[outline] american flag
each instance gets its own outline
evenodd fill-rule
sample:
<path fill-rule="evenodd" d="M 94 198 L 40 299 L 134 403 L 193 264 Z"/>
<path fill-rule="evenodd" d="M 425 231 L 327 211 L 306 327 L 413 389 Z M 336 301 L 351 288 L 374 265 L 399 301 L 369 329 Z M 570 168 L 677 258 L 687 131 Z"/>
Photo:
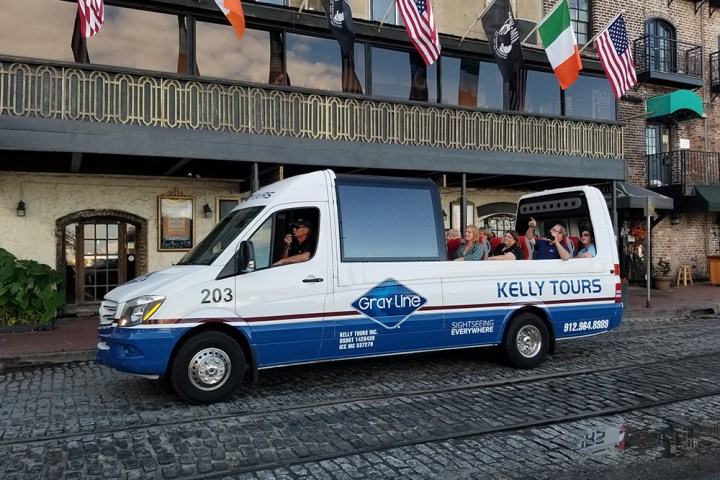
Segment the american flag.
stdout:
<path fill-rule="evenodd" d="M 637 83 L 637 79 L 632 54 L 629 48 L 626 26 L 621 13 L 595 40 L 595 47 L 598 52 L 602 65 L 610 82 L 616 99 L 621 97 L 625 92 Z"/>
<path fill-rule="evenodd" d="M 397 0 L 402 18 L 409 36 L 418 51 L 427 65 L 433 64 L 440 54 L 440 45 L 438 33 L 434 20 L 430 0 Z"/>
<path fill-rule="evenodd" d="M 87 38 L 91 37 L 98 32 L 104 21 L 104 7 L 103 0 L 78 0 L 78 10 L 80 17 L 80 25 L 82 37 Z"/>

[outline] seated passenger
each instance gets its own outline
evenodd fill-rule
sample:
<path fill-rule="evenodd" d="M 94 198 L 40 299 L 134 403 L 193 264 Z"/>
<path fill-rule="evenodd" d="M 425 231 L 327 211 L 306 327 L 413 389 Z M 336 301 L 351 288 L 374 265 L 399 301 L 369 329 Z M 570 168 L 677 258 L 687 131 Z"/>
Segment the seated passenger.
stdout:
<path fill-rule="evenodd" d="M 519 236 L 517 232 L 513 231 L 507 231 L 503 238 L 503 243 L 497 246 L 492 256 L 488 260 L 517 260 L 523 258 L 519 244 Z"/>
<path fill-rule="evenodd" d="M 529 227 L 526 233 L 526 237 L 534 247 L 535 255 L 534 259 L 561 259 L 565 261 L 571 258 L 569 247 L 563 242 L 566 232 L 565 228 L 561 225 L 557 224 L 550 230 L 550 238 L 546 239 L 539 238 L 535 239 L 535 233 L 536 221 L 533 217 L 528 223 Z"/>
<path fill-rule="evenodd" d="M 483 259 L 484 249 L 481 243 L 479 243 L 480 233 L 478 227 L 471 225 L 465 228 L 464 240 L 458 248 L 454 257 L 454 261 L 478 261 Z"/>
<path fill-rule="evenodd" d="M 592 231 L 584 229 L 580 237 L 580 243 L 582 247 L 578 252 L 575 258 L 593 258 L 596 254 L 596 248 L 594 244 L 594 237 Z"/>
<path fill-rule="evenodd" d="M 456 252 L 462 241 L 458 232 L 454 229 L 447 229 L 446 232 L 447 256 L 447 260 L 452 260 Z"/>
<path fill-rule="evenodd" d="M 292 263 L 298 263 L 308 261 L 315 251 L 316 241 L 311 221 L 306 218 L 302 217 L 290 222 L 292 229 L 292 235 L 288 234 L 283 238 L 285 243 L 281 259 L 275 262 L 274 266 Z"/>

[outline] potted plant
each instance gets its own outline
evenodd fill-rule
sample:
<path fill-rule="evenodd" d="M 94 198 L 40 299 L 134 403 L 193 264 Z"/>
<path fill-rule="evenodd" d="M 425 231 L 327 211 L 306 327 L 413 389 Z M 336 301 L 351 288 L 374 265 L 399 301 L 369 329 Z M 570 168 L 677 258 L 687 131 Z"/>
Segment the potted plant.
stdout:
<path fill-rule="evenodd" d="M 653 270 L 653 275 L 652 279 L 654 288 L 661 290 L 669 290 L 672 279 L 670 275 L 671 267 L 669 262 L 662 258 L 660 258 Z"/>

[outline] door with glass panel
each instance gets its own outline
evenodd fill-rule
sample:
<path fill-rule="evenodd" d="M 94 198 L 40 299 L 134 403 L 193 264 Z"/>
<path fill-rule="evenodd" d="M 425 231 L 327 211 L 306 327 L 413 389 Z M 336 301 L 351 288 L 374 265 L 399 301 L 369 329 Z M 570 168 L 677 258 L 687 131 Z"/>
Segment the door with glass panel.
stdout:
<path fill-rule="evenodd" d="M 69 224 L 65 229 L 66 303 L 83 304 L 100 302 L 108 291 L 136 277 L 136 244 L 137 226 L 120 221 L 102 220 L 91 220 L 80 223 Z"/>
<path fill-rule="evenodd" d="M 648 161 L 648 182 L 650 187 L 656 187 L 671 184 L 671 179 L 672 159 L 669 154 L 669 139 L 670 135 L 669 128 L 662 124 L 650 124 L 646 126 L 646 153 Z"/>

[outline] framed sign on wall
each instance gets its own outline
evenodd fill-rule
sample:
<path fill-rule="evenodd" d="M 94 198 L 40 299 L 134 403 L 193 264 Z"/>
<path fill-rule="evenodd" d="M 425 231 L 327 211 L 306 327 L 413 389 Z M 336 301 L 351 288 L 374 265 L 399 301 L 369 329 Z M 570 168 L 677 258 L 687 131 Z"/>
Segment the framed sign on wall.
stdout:
<path fill-rule="evenodd" d="M 188 250 L 192 248 L 194 243 L 193 225 L 194 223 L 194 198 L 184 197 L 159 196 L 158 199 L 158 251 L 167 251 Z"/>

